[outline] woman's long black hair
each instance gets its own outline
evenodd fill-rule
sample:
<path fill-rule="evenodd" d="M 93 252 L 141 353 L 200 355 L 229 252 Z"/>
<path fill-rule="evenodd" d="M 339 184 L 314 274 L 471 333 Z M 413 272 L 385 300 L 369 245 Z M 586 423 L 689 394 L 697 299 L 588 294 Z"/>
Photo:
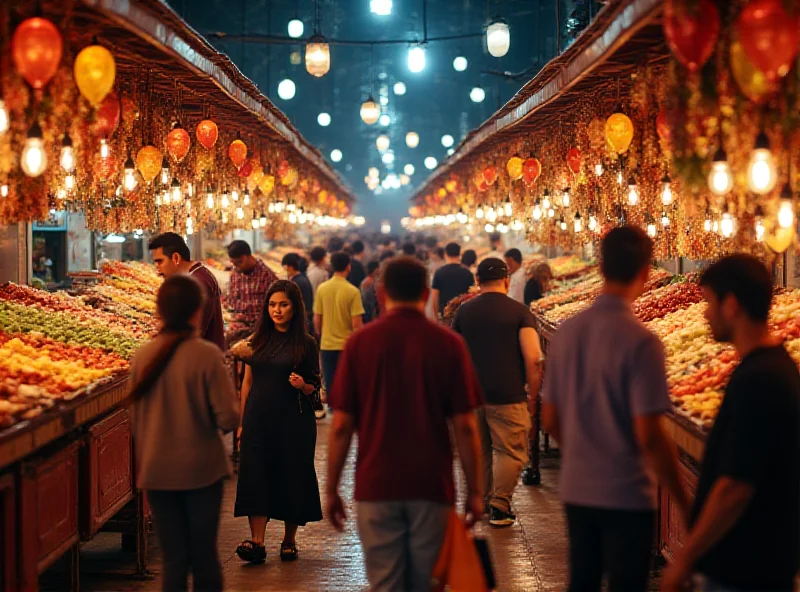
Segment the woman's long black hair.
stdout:
<path fill-rule="evenodd" d="M 132 384 L 128 395 L 131 401 L 137 401 L 150 391 L 166 368 L 180 345 L 195 334 L 195 330 L 191 323 L 191 319 L 204 304 L 205 297 L 201 285 L 192 276 L 179 274 L 166 279 L 159 289 L 156 299 L 156 309 L 163 326 L 159 335 L 163 337 L 160 346 L 148 365 L 145 366 L 137 382 Z"/>
<path fill-rule="evenodd" d="M 307 345 L 306 314 L 302 294 L 295 283 L 287 280 L 277 280 L 270 286 L 265 299 L 260 321 L 250 343 L 255 355 L 265 348 L 276 331 L 274 323 L 269 313 L 269 302 L 272 295 L 276 293 L 284 293 L 292 303 L 293 313 L 288 330 L 288 334 L 294 365 L 299 366 L 303 359 Z"/>

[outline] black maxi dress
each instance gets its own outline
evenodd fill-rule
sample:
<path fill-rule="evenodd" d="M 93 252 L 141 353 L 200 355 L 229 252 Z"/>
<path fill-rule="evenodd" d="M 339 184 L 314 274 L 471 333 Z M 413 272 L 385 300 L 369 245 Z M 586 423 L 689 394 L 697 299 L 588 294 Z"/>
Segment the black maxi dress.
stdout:
<path fill-rule="evenodd" d="M 246 401 L 243 418 L 237 493 L 234 511 L 235 516 L 260 516 L 302 526 L 322 519 L 320 496 L 315 467 L 316 419 L 310 398 L 291 386 L 288 376 L 295 371 L 308 384 L 319 385 L 319 356 L 315 340 L 308 335 L 303 360 L 295 367 L 287 333 L 274 332 L 267 345 L 246 362 L 252 366 L 252 386 Z"/>

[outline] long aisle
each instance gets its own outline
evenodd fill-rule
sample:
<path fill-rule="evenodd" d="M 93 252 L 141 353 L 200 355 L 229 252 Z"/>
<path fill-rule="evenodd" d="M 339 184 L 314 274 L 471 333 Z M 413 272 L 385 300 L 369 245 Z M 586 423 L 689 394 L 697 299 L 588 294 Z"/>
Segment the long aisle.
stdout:
<path fill-rule="evenodd" d="M 260 566 L 243 566 L 234 553 L 236 545 L 249 536 L 246 519 L 232 517 L 236 484 L 232 479 L 226 486 L 219 540 L 220 556 L 223 563 L 226 591 L 263 590 L 287 592 L 320 590 L 341 591 L 361 591 L 367 589 L 362 555 L 351 510 L 346 532 L 340 535 L 326 522 L 309 525 L 298 533 L 300 560 L 295 563 L 281 563 L 277 555 L 282 533 L 282 523 L 270 524 L 267 533 L 268 562 Z M 552 592 L 564 590 L 566 581 L 566 530 L 557 494 L 557 459 L 542 459 L 542 486 L 535 488 L 520 486 L 514 499 L 519 522 L 507 530 L 495 530 L 482 523 L 477 532 L 489 538 L 499 584 L 499 590 L 513 592 Z M 102 571 L 123 573 L 132 570 L 132 555 L 120 551 L 118 534 L 102 534 L 82 548 L 81 573 L 81 591 L 151 591 L 160 589 L 160 579 L 140 581 L 122 577 L 95 574 Z M 330 417 L 318 425 L 317 470 L 322 492 L 326 481 L 327 436 L 330 423 Z M 58 566 L 43 579 L 43 590 L 64 590 L 64 580 Z M 350 456 L 345 477 L 345 500 L 352 500 L 354 455 Z M 150 570 L 160 571 L 160 557 L 154 535 L 151 539 Z"/>

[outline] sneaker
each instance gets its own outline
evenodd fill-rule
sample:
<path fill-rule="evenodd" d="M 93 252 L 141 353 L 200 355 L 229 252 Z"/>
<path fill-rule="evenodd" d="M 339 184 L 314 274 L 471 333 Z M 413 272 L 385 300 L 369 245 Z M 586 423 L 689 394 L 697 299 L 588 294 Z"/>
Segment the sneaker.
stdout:
<path fill-rule="evenodd" d="M 322 409 L 318 409 L 314 411 L 316 419 L 320 420 L 325 418 L 327 414 L 324 408 Z"/>
<path fill-rule="evenodd" d="M 489 522 L 490 526 L 497 528 L 504 528 L 512 526 L 516 520 L 516 516 L 510 512 L 505 512 L 495 507 L 491 507 Z"/>

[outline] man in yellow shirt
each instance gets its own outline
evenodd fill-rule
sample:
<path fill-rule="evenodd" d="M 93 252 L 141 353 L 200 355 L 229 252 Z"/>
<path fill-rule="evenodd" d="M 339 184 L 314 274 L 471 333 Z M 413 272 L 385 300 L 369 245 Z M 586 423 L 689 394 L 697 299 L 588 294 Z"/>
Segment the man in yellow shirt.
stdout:
<path fill-rule="evenodd" d="M 342 251 L 332 254 L 330 261 L 333 271 L 333 277 L 319 286 L 314 301 L 314 324 L 317 335 L 321 336 L 320 350 L 324 380 L 327 388 L 332 388 L 334 378 L 340 355 L 347 339 L 354 331 L 362 327 L 364 310 L 359 289 L 347 281 L 351 265 L 350 256 Z"/>

